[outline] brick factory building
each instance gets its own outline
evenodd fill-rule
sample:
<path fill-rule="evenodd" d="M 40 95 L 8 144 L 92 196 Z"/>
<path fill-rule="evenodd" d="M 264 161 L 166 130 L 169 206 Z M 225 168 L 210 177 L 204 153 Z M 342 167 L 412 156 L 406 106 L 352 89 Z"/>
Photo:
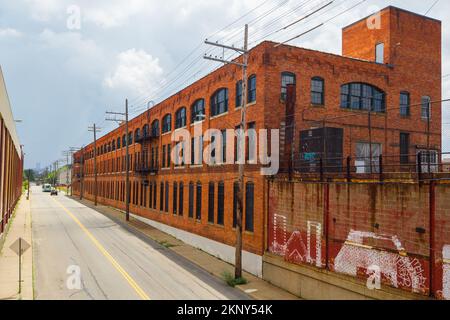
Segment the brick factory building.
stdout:
<path fill-rule="evenodd" d="M 379 16 L 362 20 L 342 29 L 342 56 L 265 41 L 249 51 L 247 129 L 281 129 L 280 163 L 282 172 L 288 167 L 287 149 L 295 156 L 292 167 L 296 173 L 310 172 L 321 157 L 326 171 L 344 171 L 345 159 L 350 159 L 352 173 L 372 173 L 380 171 L 380 161 L 374 162 L 370 156 L 383 156 L 385 171 L 415 171 L 418 159 L 433 169 L 439 166 L 441 147 L 441 25 L 439 21 L 393 7 L 382 9 Z M 97 140 L 98 196 L 99 203 L 125 209 L 125 143 L 130 145 L 131 191 L 131 212 L 155 226 L 228 261 L 233 262 L 235 238 L 234 221 L 236 206 L 234 189 L 238 176 L 238 165 L 232 164 L 205 165 L 197 162 L 174 164 L 168 156 L 176 146 L 171 135 L 186 128 L 194 138 L 186 143 L 197 146 L 204 141 L 203 149 L 209 144 L 193 134 L 201 124 L 202 132 L 211 128 L 218 129 L 224 137 L 226 151 L 234 150 L 233 141 L 223 130 L 236 128 L 240 122 L 241 69 L 227 64 L 189 86 L 130 121 L 128 137 L 123 125 Z M 269 177 L 260 174 L 261 164 L 247 164 L 245 168 L 245 187 L 243 223 L 244 269 L 258 275 L 262 274 L 263 255 L 267 249 Z M 91 200 L 95 198 L 93 143 L 74 155 L 73 193 Z M 255 159 L 251 148 L 246 146 L 246 160 Z M 432 150 L 430 156 L 418 157 L 419 151 Z M 288 134 L 290 128 L 295 128 L 292 135 Z"/>

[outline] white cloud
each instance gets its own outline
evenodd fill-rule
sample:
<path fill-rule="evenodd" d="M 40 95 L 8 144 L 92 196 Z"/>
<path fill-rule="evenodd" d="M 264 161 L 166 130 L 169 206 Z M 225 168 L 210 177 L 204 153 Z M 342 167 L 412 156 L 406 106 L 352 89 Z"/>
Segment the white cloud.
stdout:
<path fill-rule="evenodd" d="M 49 21 L 53 17 L 57 14 L 65 13 L 65 9 L 63 11 L 64 1 L 58 0 L 25 0 L 26 4 L 28 4 L 29 8 L 32 18 L 38 21 L 45 22 Z"/>
<path fill-rule="evenodd" d="M 80 74 L 87 79 L 102 79 L 105 71 L 108 67 L 108 64 L 111 63 L 112 57 L 106 53 L 104 49 L 93 40 L 83 37 L 82 33 L 72 32 L 55 32 L 46 28 L 39 36 L 38 40 L 40 45 L 39 49 L 47 53 L 51 56 L 57 53 L 55 57 L 62 59 L 63 66 L 72 74 Z"/>
<path fill-rule="evenodd" d="M 104 85 L 109 88 L 114 89 L 120 89 L 129 90 L 140 95 L 150 95 L 152 90 L 161 82 L 161 78 L 163 74 L 163 70 L 159 63 L 159 59 L 154 57 L 142 50 L 137 50 L 133 48 L 118 54 L 117 59 L 117 64 L 114 71 L 104 79 Z"/>
<path fill-rule="evenodd" d="M 22 33 L 19 31 L 15 29 L 10 28 L 6 28 L 4 29 L 0 29 L 0 37 L 18 37 L 22 36 Z"/>
<path fill-rule="evenodd" d="M 93 5 L 83 10 L 83 15 L 85 15 L 85 19 L 103 28 L 108 28 L 123 26 L 131 17 L 142 14 L 149 14 L 154 6 L 157 4 L 152 4 L 152 1 L 144 0 L 130 0 L 126 1 L 116 0 L 110 0 L 108 1 L 103 1 L 104 5 L 99 4 L 97 0 Z"/>

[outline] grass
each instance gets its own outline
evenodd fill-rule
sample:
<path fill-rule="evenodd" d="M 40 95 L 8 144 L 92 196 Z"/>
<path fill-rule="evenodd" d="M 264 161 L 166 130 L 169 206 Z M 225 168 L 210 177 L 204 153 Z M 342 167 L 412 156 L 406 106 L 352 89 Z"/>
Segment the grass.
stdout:
<path fill-rule="evenodd" d="M 248 282 L 245 278 L 241 277 L 239 278 L 235 278 L 233 274 L 227 271 L 222 272 L 222 276 L 225 282 L 231 287 L 239 286 L 240 285 L 244 285 L 248 283 Z"/>
<path fill-rule="evenodd" d="M 166 248 L 169 248 L 177 246 L 170 243 L 167 241 L 162 241 L 158 242 L 158 243 Z"/>

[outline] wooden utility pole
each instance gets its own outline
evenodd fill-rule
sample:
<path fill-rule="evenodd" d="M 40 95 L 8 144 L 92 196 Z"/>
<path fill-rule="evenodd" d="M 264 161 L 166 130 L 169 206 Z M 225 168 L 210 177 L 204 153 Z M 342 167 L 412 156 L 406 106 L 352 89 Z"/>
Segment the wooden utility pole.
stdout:
<path fill-rule="evenodd" d="M 242 93 L 241 97 L 242 101 L 241 106 L 240 138 L 245 140 L 245 127 L 246 119 L 247 97 L 247 78 L 248 56 L 248 25 L 245 25 L 244 36 L 244 46 L 242 49 L 216 43 L 205 40 L 206 44 L 222 48 L 223 50 L 228 49 L 233 50 L 242 54 L 242 63 L 224 60 L 224 57 L 220 58 L 205 55 L 204 58 L 210 60 L 220 62 L 227 64 L 232 64 L 241 67 L 243 72 L 242 77 Z M 241 160 L 239 164 L 238 175 L 237 209 L 236 218 L 236 239 L 235 262 L 235 278 L 238 279 L 242 277 L 242 231 L 243 203 L 245 184 L 244 178 L 245 160 L 245 146 L 242 151 L 238 149 L 243 157 L 237 157 Z M 237 143 L 240 143 L 239 138 Z"/>
<path fill-rule="evenodd" d="M 73 184 L 75 180 L 73 178 L 75 171 L 74 169 L 75 165 L 74 161 L 73 160 L 73 156 L 75 152 L 83 152 L 82 149 L 82 148 L 71 147 L 70 150 L 70 164 L 71 173 L 70 184 L 70 196 L 74 195 L 73 194 Z M 80 170 L 81 172 L 82 163 L 80 165 Z M 80 182 L 81 180 L 81 174 L 80 176 Z M 83 153 L 82 156 L 83 158 Z M 82 157 L 81 160 L 82 162 Z"/>
<path fill-rule="evenodd" d="M 88 128 L 88 130 L 94 134 L 94 203 L 96 207 L 98 203 L 97 199 L 98 193 L 98 189 L 97 168 L 97 146 L 96 148 L 97 132 L 101 132 L 101 128 L 97 128 L 95 123 L 94 122 L 93 126 Z"/>
<path fill-rule="evenodd" d="M 130 176 L 129 141 L 129 130 L 128 123 L 129 118 L 128 103 L 128 99 L 125 100 L 125 111 L 124 113 L 108 111 L 105 114 L 110 115 L 120 116 L 124 117 L 125 127 L 126 145 L 126 174 L 125 191 L 126 213 L 125 211 L 126 217 L 126 221 L 129 221 L 130 211 Z M 116 118 L 106 118 L 107 122 L 108 121 L 120 122 L 120 120 Z"/>

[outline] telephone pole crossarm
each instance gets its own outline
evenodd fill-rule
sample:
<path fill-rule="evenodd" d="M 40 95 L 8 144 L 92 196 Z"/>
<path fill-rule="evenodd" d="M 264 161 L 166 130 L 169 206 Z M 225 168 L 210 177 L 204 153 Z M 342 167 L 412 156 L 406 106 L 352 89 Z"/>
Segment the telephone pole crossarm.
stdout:
<path fill-rule="evenodd" d="M 218 62 L 221 62 L 225 64 L 231 64 L 236 65 L 240 67 L 246 67 L 246 65 L 245 64 L 232 61 L 229 61 L 222 59 L 210 56 L 205 55 L 204 58 L 205 59 Z"/>
<path fill-rule="evenodd" d="M 218 47 L 225 49 L 229 49 L 232 50 L 245 54 L 246 54 L 249 52 L 245 49 L 239 48 L 233 47 L 235 46 L 230 46 L 217 43 L 218 42 L 213 42 L 209 41 L 206 39 L 204 43 L 210 45 Z"/>

